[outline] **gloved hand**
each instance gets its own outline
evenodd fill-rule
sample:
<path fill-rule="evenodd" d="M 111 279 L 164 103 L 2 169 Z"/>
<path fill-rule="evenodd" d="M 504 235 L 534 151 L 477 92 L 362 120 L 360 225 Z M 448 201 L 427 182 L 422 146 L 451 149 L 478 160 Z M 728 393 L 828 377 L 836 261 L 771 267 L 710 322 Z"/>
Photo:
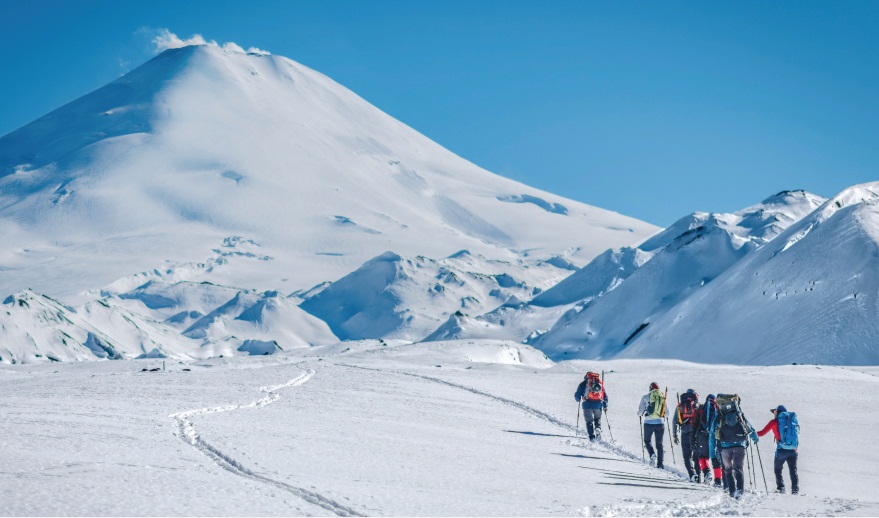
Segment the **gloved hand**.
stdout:
<path fill-rule="evenodd" d="M 608 408 L 608 406 L 606 402 L 601 406 L 603 406 L 603 410 L 606 412 Z"/>
<path fill-rule="evenodd" d="M 759 438 L 755 431 L 750 434 L 750 437 L 754 444 L 756 444 L 759 442 Z"/>
<path fill-rule="evenodd" d="M 679 444 L 679 437 L 676 435 L 674 435 L 673 438 L 674 444 Z"/>

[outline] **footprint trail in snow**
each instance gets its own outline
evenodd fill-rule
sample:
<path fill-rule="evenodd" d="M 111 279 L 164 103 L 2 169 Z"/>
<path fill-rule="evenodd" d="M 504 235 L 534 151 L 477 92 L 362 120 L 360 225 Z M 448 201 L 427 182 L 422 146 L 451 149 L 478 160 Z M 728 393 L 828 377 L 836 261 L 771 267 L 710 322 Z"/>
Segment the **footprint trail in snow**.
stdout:
<path fill-rule="evenodd" d="M 232 411 L 249 408 L 261 408 L 277 401 L 280 397 L 279 390 L 302 385 L 314 376 L 315 370 L 308 370 L 290 381 L 278 385 L 262 387 L 258 390 L 266 395 L 262 398 L 243 405 L 229 405 L 197 409 L 173 414 L 168 417 L 174 418 L 177 429 L 176 434 L 184 441 L 200 451 L 222 468 L 236 475 L 268 484 L 291 493 L 310 503 L 327 510 L 338 516 L 362 516 L 361 514 L 318 493 L 277 480 L 255 472 L 243 465 L 236 459 L 205 441 L 197 431 L 191 418 L 195 416 Z"/>

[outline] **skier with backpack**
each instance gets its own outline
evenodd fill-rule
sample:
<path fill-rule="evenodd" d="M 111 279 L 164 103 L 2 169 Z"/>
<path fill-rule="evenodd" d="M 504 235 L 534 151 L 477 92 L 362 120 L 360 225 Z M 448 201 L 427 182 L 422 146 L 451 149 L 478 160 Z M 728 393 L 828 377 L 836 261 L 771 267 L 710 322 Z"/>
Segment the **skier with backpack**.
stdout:
<path fill-rule="evenodd" d="M 714 447 L 719 445 L 724 475 L 729 495 L 737 499 L 741 498 L 744 488 L 744 469 L 746 449 L 750 444 L 749 440 L 756 444 L 759 440 L 756 431 L 747 420 L 741 410 L 739 396 L 721 394 L 716 397 L 716 401 L 718 414 L 709 433 L 709 451 L 713 451 Z"/>
<path fill-rule="evenodd" d="M 643 417 L 643 442 L 650 456 L 650 465 L 663 469 L 663 446 L 664 426 L 663 419 L 667 414 L 666 394 L 660 391 L 657 382 L 652 382 L 649 387 L 649 392 L 642 397 L 639 406 L 638 415 Z M 655 437 L 656 450 L 650 441 Z"/>
<path fill-rule="evenodd" d="M 777 446 L 775 455 L 774 468 L 778 493 L 785 493 L 783 474 L 783 467 L 787 462 L 791 481 L 791 494 L 798 494 L 799 490 L 797 466 L 799 426 L 796 413 L 787 411 L 786 407 L 780 405 L 771 410 L 774 417 L 761 431 L 757 432 L 758 436 L 766 435 L 771 430 L 774 435 Z"/>
<path fill-rule="evenodd" d="M 603 381 L 598 373 L 592 372 L 588 372 L 583 381 L 579 384 L 575 394 L 575 400 L 581 404 L 589 438 L 593 442 L 599 440 L 601 435 L 601 424 L 602 410 L 607 411 L 608 398 L 604 388 Z"/>
<path fill-rule="evenodd" d="M 673 435 L 674 444 L 680 444 L 684 460 L 684 465 L 688 474 L 688 478 L 692 481 L 699 482 L 699 473 L 694 467 L 695 460 L 693 435 L 694 429 L 694 420 L 699 407 L 698 394 L 692 389 L 688 389 L 685 393 L 679 396 L 679 400 L 674 414 Z"/>

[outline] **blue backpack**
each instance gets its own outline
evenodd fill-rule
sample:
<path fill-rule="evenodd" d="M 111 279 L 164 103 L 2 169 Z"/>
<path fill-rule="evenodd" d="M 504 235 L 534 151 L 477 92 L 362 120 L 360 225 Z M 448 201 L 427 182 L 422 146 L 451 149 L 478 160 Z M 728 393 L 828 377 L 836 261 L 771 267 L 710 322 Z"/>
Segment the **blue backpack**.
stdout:
<path fill-rule="evenodd" d="M 778 414 L 778 420 L 779 436 L 778 447 L 784 449 L 794 450 L 798 448 L 799 425 L 797 420 L 797 416 L 795 412 L 783 412 Z"/>

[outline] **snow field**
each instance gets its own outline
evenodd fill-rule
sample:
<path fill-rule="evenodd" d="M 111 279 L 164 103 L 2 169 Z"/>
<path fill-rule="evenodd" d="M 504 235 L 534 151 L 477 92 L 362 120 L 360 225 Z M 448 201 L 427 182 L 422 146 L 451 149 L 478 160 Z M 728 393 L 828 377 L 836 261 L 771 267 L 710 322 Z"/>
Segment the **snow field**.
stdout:
<path fill-rule="evenodd" d="M 169 362 L 167 372 L 138 372 L 142 367 L 162 364 L 156 360 L 0 367 L 0 435 L 7 458 L 0 476 L 0 494 L 7 514 L 240 515 L 605 515 L 870 515 L 879 511 L 879 500 L 868 490 L 879 482 L 868 433 L 876 418 L 862 410 L 877 387 L 876 372 L 833 367 L 797 366 L 763 368 L 707 366 L 670 361 L 563 362 L 552 366 L 521 344 L 520 364 L 486 363 L 488 349 L 498 348 L 496 358 L 508 358 L 504 343 L 472 341 L 406 345 L 364 341 L 305 350 L 303 355 L 214 359 L 187 365 Z M 700 393 L 739 392 L 747 416 L 759 428 L 772 416 L 767 409 L 780 403 L 798 412 L 803 429 L 800 465 L 802 496 L 749 494 L 737 503 L 714 490 L 682 481 L 679 447 L 675 447 L 677 465 L 667 457 L 667 473 L 642 465 L 636 407 L 648 383 L 655 380 L 672 394 L 692 387 Z M 577 409 L 572 394 L 586 370 L 606 370 L 614 444 L 592 444 L 572 432 Z M 759 445 L 771 490 L 773 443 L 764 438 Z M 856 397 L 864 403 L 855 407 L 845 403 Z M 464 360 L 481 355 L 482 363 Z"/>

